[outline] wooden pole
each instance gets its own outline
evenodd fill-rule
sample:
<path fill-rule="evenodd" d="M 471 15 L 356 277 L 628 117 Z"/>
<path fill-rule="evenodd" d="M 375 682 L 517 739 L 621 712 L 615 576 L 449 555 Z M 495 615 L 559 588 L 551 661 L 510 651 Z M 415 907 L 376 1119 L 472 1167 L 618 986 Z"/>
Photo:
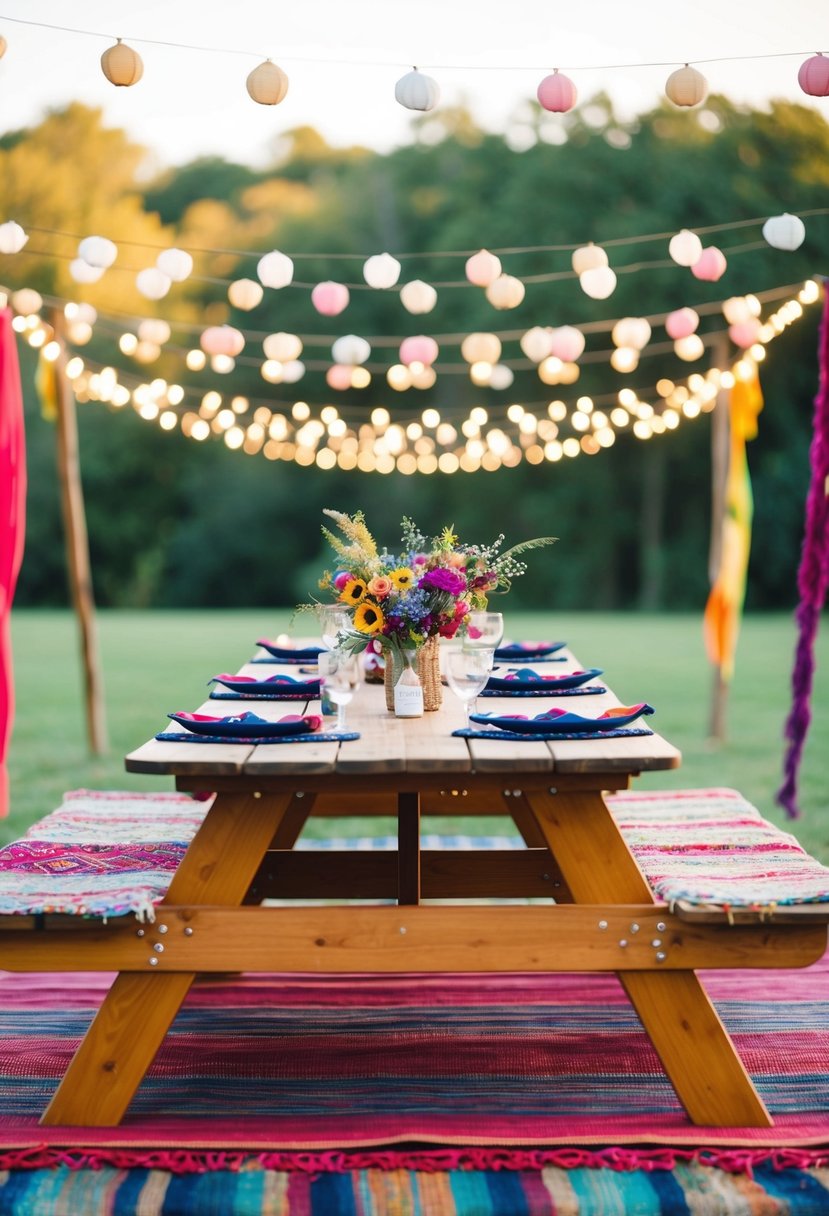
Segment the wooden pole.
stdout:
<path fill-rule="evenodd" d="M 80 471 L 79 448 L 75 396 L 66 371 L 67 356 L 63 332 L 63 315 L 55 308 L 50 319 L 60 350 L 55 362 L 57 421 L 57 459 L 71 599 L 78 619 L 83 664 L 87 734 L 90 751 L 97 756 L 105 753 L 108 745 L 102 675 L 99 653 L 86 521 Z"/>
<path fill-rule="evenodd" d="M 722 557 L 722 547 L 730 447 L 729 392 L 720 388 L 712 415 L 711 444 L 712 475 L 711 480 L 711 526 L 708 569 L 709 583 L 712 588 L 719 574 Z M 728 691 L 728 683 L 724 678 L 721 664 L 715 664 L 714 668 L 709 721 L 709 737 L 719 742 L 725 741 L 726 733 L 726 711 Z M 727 368 L 729 347 L 727 336 L 719 335 L 712 349 L 712 366 L 723 372 Z"/>

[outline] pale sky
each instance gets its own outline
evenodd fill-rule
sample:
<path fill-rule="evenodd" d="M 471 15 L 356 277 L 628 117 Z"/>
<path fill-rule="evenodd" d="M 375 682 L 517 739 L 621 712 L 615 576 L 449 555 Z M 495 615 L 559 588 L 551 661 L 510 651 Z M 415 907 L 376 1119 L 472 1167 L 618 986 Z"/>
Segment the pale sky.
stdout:
<path fill-rule="evenodd" d="M 106 120 L 155 150 L 160 164 L 177 164 L 209 153 L 257 165 L 267 163 L 269 146 L 285 130 L 309 123 L 335 145 L 358 143 L 385 150 L 410 140 L 412 115 L 394 100 L 394 82 L 415 64 L 439 81 L 443 104 L 465 102 L 485 128 L 503 133 L 523 100 L 534 97 L 539 79 L 558 66 L 574 79 L 581 100 L 604 88 L 625 117 L 658 103 L 672 67 L 691 60 L 708 79 L 711 90 L 759 107 L 775 96 L 813 106 L 829 119 L 829 99 L 806 98 L 797 83 L 797 67 L 812 52 L 829 52 L 829 3 L 825 0 L 637 0 L 586 0 L 563 7 L 536 0 L 306 0 L 286 6 L 255 0 L 146 0 L 140 5 L 103 0 L 0 0 L 0 31 L 10 44 L 0 64 L 0 130 L 11 130 L 37 121 L 47 109 L 75 100 L 104 108 Z M 117 35 L 132 43 L 145 62 L 144 78 L 133 88 L 114 88 L 102 76 L 98 58 Z M 288 96 L 277 108 L 251 102 L 244 87 L 247 73 L 267 56 L 279 63 L 291 78 Z M 77 33 L 16 23 L 12 18 L 89 32 Z M 154 40 L 211 49 L 151 45 Z M 786 52 L 786 58 L 743 59 Z"/>

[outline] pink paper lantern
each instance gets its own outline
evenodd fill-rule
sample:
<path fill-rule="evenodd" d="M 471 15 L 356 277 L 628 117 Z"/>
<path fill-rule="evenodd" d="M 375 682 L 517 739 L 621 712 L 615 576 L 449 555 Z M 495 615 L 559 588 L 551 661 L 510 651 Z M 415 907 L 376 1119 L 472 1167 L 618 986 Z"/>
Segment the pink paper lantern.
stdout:
<path fill-rule="evenodd" d="M 340 364 L 334 364 L 326 371 L 326 381 L 329 387 L 338 391 L 345 391 L 351 387 L 352 379 L 352 367 Z"/>
<path fill-rule="evenodd" d="M 568 326 L 564 326 L 553 329 L 550 339 L 550 354 L 565 363 L 574 363 L 583 352 L 585 345 L 585 338 L 581 331 L 574 327 Z"/>
<path fill-rule="evenodd" d="M 713 245 L 704 249 L 700 258 L 691 268 L 692 274 L 698 279 L 704 281 L 717 281 L 722 277 L 727 267 L 727 260 L 721 250 Z"/>
<path fill-rule="evenodd" d="M 752 317 L 729 327 L 729 335 L 734 344 L 742 348 L 747 348 L 753 345 L 758 339 L 760 327 L 760 321 L 756 318 Z"/>
<path fill-rule="evenodd" d="M 235 358 L 244 349 L 245 341 L 241 332 L 233 327 L 228 325 L 209 327 L 200 335 L 200 346 L 205 353 L 211 356 L 221 355 Z"/>
<path fill-rule="evenodd" d="M 343 284 L 332 281 L 324 281 L 317 284 L 311 292 L 311 302 L 320 314 L 326 316 L 337 316 L 349 305 L 350 295 L 348 288 Z"/>
<path fill-rule="evenodd" d="M 810 96 L 824 97 L 829 95 L 829 58 L 825 57 L 821 52 L 804 61 L 798 72 L 798 82 L 802 90 Z"/>
<path fill-rule="evenodd" d="M 672 312 L 665 318 L 665 329 L 670 338 L 676 340 L 687 337 L 695 332 L 699 324 L 699 316 L 693 309 L 685 307 Z"/>
<path fill-rule="evenodd" d="M 539 85 L 537 91 L 537 97 L 539 102 L 544 109 L 551 112 L 563 113 L 573 109 L 577 102 L 577 90 L 572 80 L 568 76 L 562 74 L 556 69 L 554 73 L 544 78 Z"/>
<path fill-rule="evenodd" d="M 407 365 L 417 362 L 429 367 L 438 357 L 439 349 L 438 344 L 432 337 L 420 335 L 406 338 L 401 344 L 399 352 L 400 362 Z"/>

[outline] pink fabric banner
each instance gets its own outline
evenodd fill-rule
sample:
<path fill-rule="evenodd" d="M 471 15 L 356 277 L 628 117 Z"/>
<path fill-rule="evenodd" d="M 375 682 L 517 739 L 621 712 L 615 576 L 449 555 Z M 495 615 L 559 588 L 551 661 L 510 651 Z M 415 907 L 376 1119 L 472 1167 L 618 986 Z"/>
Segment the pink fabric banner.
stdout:
<path fill-rule="evenodd" d="M 24 550 L 26 483 L 25 443 L 22 393 L 17 350 L 10 308 L 0 309 L 0 817 L 7 816 L 9 809 L 8 777 L 6 759 L 14 717 L 14 690 L 10 628 L 11 607 Z"/>

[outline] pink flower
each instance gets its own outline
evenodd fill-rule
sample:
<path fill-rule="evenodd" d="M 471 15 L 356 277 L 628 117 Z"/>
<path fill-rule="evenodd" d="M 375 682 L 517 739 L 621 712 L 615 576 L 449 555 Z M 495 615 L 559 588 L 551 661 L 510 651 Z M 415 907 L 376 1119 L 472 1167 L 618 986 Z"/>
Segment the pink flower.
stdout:
<path fill-rule="evenodd" d="M 352 577 L 351 573 L 347 571 L 339 571 L 334 575 L 333 582 L 333 586 L 337 591 L 341 591 L 346 584 Z"/>
<path fill-rule="evenodd" d="M 371 595 L 378 599 L 383 599 L 387 597 L 393 589 L 393 584 L 390 578 L 386 576 L 376 576 L 368 582 L 368 590 Z"/>
<path fill-rule="evenodd" d="M 465 568 L 467 559 L 465 555 L 454 551 L 449 553 L 443 558 L 446 565 L 454 568 L 463 569 Z"/>

